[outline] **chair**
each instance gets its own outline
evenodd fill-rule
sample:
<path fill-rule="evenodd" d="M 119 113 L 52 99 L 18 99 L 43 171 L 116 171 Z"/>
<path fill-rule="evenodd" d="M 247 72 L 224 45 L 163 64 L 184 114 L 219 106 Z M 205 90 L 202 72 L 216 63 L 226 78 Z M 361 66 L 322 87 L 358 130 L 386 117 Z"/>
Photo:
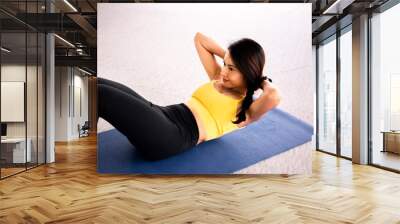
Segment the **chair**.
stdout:
<path fill-rule="evenodd" d="M 89 121 L 85 121 L 85 122 L 81 127 L 79 123 L 78 125 L 78 128 L 79 138 L 83 137 L 87 137 L 89 134 L 90 124 L 89 126 Z"/>

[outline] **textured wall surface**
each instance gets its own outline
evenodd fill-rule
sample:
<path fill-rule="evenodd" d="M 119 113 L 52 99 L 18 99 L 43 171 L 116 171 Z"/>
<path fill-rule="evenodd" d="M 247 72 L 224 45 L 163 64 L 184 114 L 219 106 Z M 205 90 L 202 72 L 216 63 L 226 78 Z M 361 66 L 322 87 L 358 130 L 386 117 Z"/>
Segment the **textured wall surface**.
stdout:
<path fill-rule="evenodd" d="M 212 38 L 223 47 L 227 47 L 229 43 L 241 38 L 246 37 L 254 39 L 264 48 L 266 55 L 266 62 L 263 73 L 273 79 L 274 84 L 281 90 L 282 100 L 278 107 L 314 126 L 314 104 L 315 78 L 313 68 L 311 38 L 311 4 L 297 4 L 234 3 L 230 4 L 222 3 L 175 3 L 153 4 L 146 3 L 126 4 L 115 4 L 99 3 L 98 8 L 98 76 L 114 80 L 125 84 L 155 104 L 166 105 L 185 102 L 196 88 L 203 83 L 208 81 L 208 77 L 198 57 L 193 41 L 196 32 L 200 32 Z M 109 130 L 112 126 L 100 118 L 98 124 L 98 132 Z M 223 62 L 218 57 L 218 62 Z"/>
<path fill-rule="evenodd" d="M 126 4 L 110 4 L 104 3 L 99 5 L 98 26 L 98 76 L 124 83 L 155 104 L 166 105 L 175 103 L 184 102 L 197 87 L 204 82 L 208 81 L 208 77 L 197 55 L 193 42 L 193 38 L 196 32 L 201 32 L 217 41 L 220 45 L 226 48 L 229 42 L 244 37 L 252 38 L 262 45 L 266 53 L 266 64 L 263 73 L 269 75 L 281 90 L 283 99 L 279 107 L 313 124 L 313 101 L 314 81 L 311 57 L 311 18 L 310 4 L 280 4 L 238 3 L 230 4 L 206 3 L 202 4 L 180 3 L 150 4 L 146 3 Z M 101 119 L 98 125 L 99 131 L 109 128 Z"/>

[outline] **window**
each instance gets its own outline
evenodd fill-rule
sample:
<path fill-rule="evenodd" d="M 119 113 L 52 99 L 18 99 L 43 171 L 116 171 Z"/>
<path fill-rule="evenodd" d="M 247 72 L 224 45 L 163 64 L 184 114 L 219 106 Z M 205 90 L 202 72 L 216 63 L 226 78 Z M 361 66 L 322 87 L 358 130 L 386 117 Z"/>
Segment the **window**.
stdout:
<path fill-rule="evenodd" d="M 340 144 L 341 142 L 340 151 L 342 156 L 350 158 L 352 157 L 352 34 L 351 25 L 344 29 L 341 33 L 340 40 L 340 123 Z"/>
<path fill-rule="evenodd" d="M 5 14 L 0 12 L 0 17 L 7 19 L 8 23 L 1 27 L 0 32 L 0 44 L 1 48 L 0 67 L 1 96 L 0 100 L 1 122 L 1 132 L 2 138 L 0 146 L 0 178 L 4 178 L 11 175 L 18 173 L 45 163 L 45 57 L 45 35 L 37 30 L 24 24 Z M 44 4 L 43 0 L 32 2 L 19 2 L 18 7 L 18 13 L 31 13 L 42 12 L 39 6 Z M 11 4 L 11 2 L 1 2 L 0 7 L 4 4 Z"/>
<path fill-rule="evenodd" d="M 397 170 L 400 170 L 400 133 L 391 133 L 391 131 L 400 131 L 400 66 L 398 53 L 400 52 L 400 34 L 398 31 L 398 24 L 400 20 L 400 6 L 399 4 L 381 13 L 374 14 L 371 20 L 371 97 L 370 101 L 371 107 L 370 116 L 371 124 L 370 128 L 372 145 L 372 149 L 371 158 L 372 164 L 378 165 Z M 394 148 L 389 148 L 390 144 L 394 144 Z"/>
<path fill-rule="evenodd" d="M 318 52 L 318 115 L 319 113 L 318 122 L 319 127 L 318 140 L 318 149 L 332 153 L 336 153 L 336 36 L 334 35 L 326 41 L 318 46 Z"/>

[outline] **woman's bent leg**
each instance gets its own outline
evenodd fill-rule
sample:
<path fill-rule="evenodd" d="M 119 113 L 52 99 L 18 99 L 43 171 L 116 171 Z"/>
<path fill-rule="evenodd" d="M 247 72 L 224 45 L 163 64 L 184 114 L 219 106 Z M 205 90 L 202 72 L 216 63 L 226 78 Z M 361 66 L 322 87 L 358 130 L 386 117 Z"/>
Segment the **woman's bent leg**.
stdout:
<path fill-rule="evenodd" d="M 127 137 L 130 141 L 147 159 L 155 160 L 164 158 L 182 152 L 183 138 L 178 127 L 170 120 L 165 116 L 157 105 L 149 104 L 118 89 L 102 84 L 98 84 L 98 112 L 99 116 L 106 120 Z"/>
<path fill-rule="evenodd" d="M 97 85 L 101 84 L 109 86 L 120 90 L 128 94 L 137 98 L 137 99 L 141 100 L 146 103 L 152 105 L 156 106 L 158 105 L 155 105 L 151 102 L 146 99 L 142 96 L 132 89 L 118 82 L 113 81 L 105 78 L 97 77 Z M 98 121 L 99 115 L 98 117 L 97 115 L 97 119 L 96 124 Z M 159 107 L 163 107 L 164 106 L 157 106 Z"/>
<path fill-rule="evenodd" d="M 107 79 L 99 77 L 97 77 L 97 84 L 102 84 L 111 86 L 123 91 L 124 92 L 133 96 L 137 97 L 137 98 L 150 103 L 149 101 L 136 92 L 130 88 L 118 82 L 117 82 Z"/>

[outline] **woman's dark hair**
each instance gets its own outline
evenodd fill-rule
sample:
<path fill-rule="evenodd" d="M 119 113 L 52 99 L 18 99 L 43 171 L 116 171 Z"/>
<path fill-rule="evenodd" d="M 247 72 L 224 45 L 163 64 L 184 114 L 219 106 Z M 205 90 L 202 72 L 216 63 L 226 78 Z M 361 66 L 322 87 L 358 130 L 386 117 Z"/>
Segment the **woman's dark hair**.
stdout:
<path fill-rule="evenodd" d="M 263 49 L 258 43 L 251 39 L 247 38 L 243 38 L 230 44 L 228 48 L 231 58 L 233 62 L 237 68 L 243 75 L 247 88 L 246 96 L 242 101 L 239 112 L 236 114 L 237 120 L 232 122 L 236 124 L 246 120 L 245 112 L 246 113 L 253 101 L 253 95 L 256 90 L 262 87 L 263 81 L 268 77 L 262 75 L 263 70 L 265 62 L 265 54 Z M 268 78 L 271 83 L 273 81 Z"/>

